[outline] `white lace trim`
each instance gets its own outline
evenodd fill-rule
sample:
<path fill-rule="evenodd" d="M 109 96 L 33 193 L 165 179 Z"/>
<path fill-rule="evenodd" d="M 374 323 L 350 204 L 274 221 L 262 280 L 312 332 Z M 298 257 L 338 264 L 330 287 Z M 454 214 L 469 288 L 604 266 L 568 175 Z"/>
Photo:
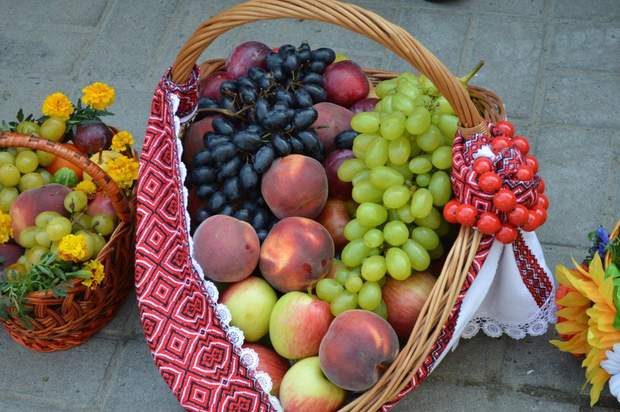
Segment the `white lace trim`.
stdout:
<path fill-rule="evenodd" d="M 548 328 L 548 323 L 556 323 L 556 308 L 554 299 L 555 295 L 555 287 L 545 303 L 536 313 L 531 319 L 524 323 L 500 322 L 484 313 L 477 313 L 475 317 L 465 327 L 461 337 L 467 339 L 474 337 L 481 330 L 488 336 L 495 338 L 500 337 L 503 333 L 514 339 L 522 339 L 529 335 L 532 336 L 540 336 L 546 333 Z"/>
<path fill-rule="evenodd" d="M 182 142 L 180 138 L 181 129 L 181 125 L 186 123 L 194 117 L 195 111 L 191 114 L 181 119 L 176 115 L 180 101 L 177 95 L 171 93 L 168 94 L 172 110 L 174 114 L 174 125 L 177 145 L 178 163 L 181 182 L 181 186 L 183 194 L 182 198 L 183 202 L 182 206 L 185 213 L 185 218 L 190 255 L 194 268 L 203 280 L 206 293 L 212 302 L 215 313 L 221 324 L 229 341 L 232 343 L 238 354 L 242 365 L 250 371 L 251 377 L 266 394 L 274 410 L 278 412 L 282 412 L 283 409 L 278 398 L 269 394 L 272 388 L 272 378 L 265 372 L 256 370 L 259 362 L 258 354 L 253 350 L 249 348 L 243 348 L 244 338 L 244 332 L 235 326 L 230 326 L 231 316 L 230 312 L 224 304 L 217 303 L 219 298 L 219 292 L 215 284 L 205 278 L 202 268 L 194 258 L 194 247 L 192 238 L 189 229 L 191 226 L 191 219 L 187 208 L 188 204 L 188 191 L 184 184 L 187 173 L 187 169 L 182 159 L 183 153 L 183 149 Z"/>

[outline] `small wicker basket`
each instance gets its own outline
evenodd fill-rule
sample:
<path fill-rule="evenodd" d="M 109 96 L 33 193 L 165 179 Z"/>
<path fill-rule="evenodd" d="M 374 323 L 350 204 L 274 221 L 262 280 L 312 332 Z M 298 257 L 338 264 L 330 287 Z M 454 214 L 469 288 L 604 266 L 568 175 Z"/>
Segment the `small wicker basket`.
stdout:
<path fill-rule="evenodd" d="M 134 245 L 133 200 L 128 200 L 124 193 L 106 173 L 86 156 L 68 149 L 57 143 L 35 137 L 9 132 L 0 132 L 0 147 L 20 147 L 49 152 L 66 160 L 79 167 L 90 175 L 99 188 L 110 198 L 119 220 L 119 224 L 107 243 L 97 256 L 97 260 L 105 266 L 105 282 L 96 289 L 89 289 L 77 281 L 68 289 L 66 297 L 57 297 L 50 291 L 40 291 L 29 294 L 24 303 L 31 308 L 32 328 L 26 328 L 17 318 L 1 321 L 12 339 L 25 347 L 41 352 L 50 352 L 66 350 L 82 344 L 111 321 L 120 305 L 130 290 L 134 264 Z"/>
<path fill-rule="evenodd" d="M 460 133 L 465 137 L 487 131 L 487 124 L 506 118 L 503 105 L 495 94 L 478 87 L 465 87 L 435 56 L 403 29 L 358 6 L 331 0 L 253 0 L 238 5 L 211 18 L 199 27 L 181 49 L 172 67 L 170 76 L 164 78 L 155 94 L 142 160 L 138 200 L 138 239 L 145 237 L 155 221 L 179 238 L 169 242 L 169 248 L 185 248 L 186 260 L 174 266 L 162 264 L 157 273 L 148 268 L 157 256 L 165 256 L 163 251 L 138 241 L 136 284 L 142 321 L 150 348 L 165 380 L 187 410 L 227 411 L 233 404 L 241 411 L 264 411 L 272 408 L 253 378 L 252 373 L 240 360 L 242 353 L 235 349 L 229 334 L 216 316 L 218 309 L 193 266 L 187 235 L 180 232 L 186 229 L 185 211 L 178 211 L 166 221 L 157 218 L 158 210 L 153 208 L 158 199 L 145 191 L 152 185 L 159 185 L 164 175 L 172 182 L 159 191 L 178 190 L 165 203 L 182 202 L 184 168 L 173 160 L 169 172 L 160 165 L 167 159 L 177 159 L 171 152 L 178 151 L 174 139 L 178 129 L 173 116 L 181 111 L 180 117 L 191 113 L 196 103 L 196 63 L 201 54 L 218 36 L 241 25 L 263 20 L 287 18 L 315 20 L 338 25 L 367 37 L 383 45 L 432 80 L 454 109 L 460 120 Z M 394 401 L 426 377 L 417 375 L 429 357 L 449 318 L 454 315 L 454 306 L 466 289 L 465 282 L 481 242 L 490 245 L 489 237 L 483 238 L 479 232 L 466 227 L 461 227 L 434 287 L 420 314 L 410 337 L 395 360 L 373 387 L 344 406 L 341 410 L 363 412 L 389 409 Z M 199 294 L 207 295 L 207 305 L 189 318 L 178 314 L 185 306 L 180 303 L 174 309 L 171 300 L 162 301 L 158 290 L 162 284 L 166 284 L 166 296 L 184 297 Z M 220 69 L 224 63 L 222 59 L 213 59 L 199 65 L 201 79 Z M 395 73 L 367 68 L 366 72 L 373 83 L 395 77 Z M 188 335 L 182 349 L 169 346 L 182 328 Z M 180 109 L 167 107 L 170 95 L 181 93 Z M 173 348 L 183 355 L 181 359 L 172 359 Z M 201 363 L 208 356 L 211 363 L 209 369 Z"/>

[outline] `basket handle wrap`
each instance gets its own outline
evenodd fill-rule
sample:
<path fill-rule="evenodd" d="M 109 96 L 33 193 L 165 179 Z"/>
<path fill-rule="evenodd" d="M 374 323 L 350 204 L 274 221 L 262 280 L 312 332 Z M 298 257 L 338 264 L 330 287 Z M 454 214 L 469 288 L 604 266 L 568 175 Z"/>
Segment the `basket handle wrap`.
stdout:
<path fill-rule="evenodd" d="M 58 143 L 36 137 L 13 132 L 0 132 L 0 147 L 22 147 L 34 150 L 41 150 L 55 155 L 79 167 L 91 177 L 98 187 L 102 189 L 111 200 L 114 209 L 120 221 L 128 224 L 131 220 L 131 213 L 129 203 L 125 195 L 113 179 L 109 176 L 96 164 L 83 154 L 71 150 Z"/>
<path fill-rule="evenodd" d="M 459 117 L 464 136 L 469 138 L 470 134 L 487 129 L 484 121 L 472 102 L 466 89 L 460 82 L 436 57 L 405 30 L 374 13 L 354 5 L 334 0 L 314 0 L 310 2 L 306 0 L 250 0 L 221 13 L 203 23 L 191 36 L 181 49 L 177 56 L 172 68 L 172 80 L 179 85 L 188 81 L 194 66 L 205 49 L 217 38 L 224 33 L 241 25 L 258 21 L 284 18 L 316 20 L 337 25 L 367 37 L 386 47 L 409 63 L 432 81 L 449 102 Z"/>

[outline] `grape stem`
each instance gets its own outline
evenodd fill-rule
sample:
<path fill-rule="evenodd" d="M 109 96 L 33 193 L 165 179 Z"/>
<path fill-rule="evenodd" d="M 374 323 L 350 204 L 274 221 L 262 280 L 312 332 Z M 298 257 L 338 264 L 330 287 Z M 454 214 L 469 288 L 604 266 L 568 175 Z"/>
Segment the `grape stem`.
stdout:
<path fill-rule="evenodd" d="M 464 85 L 467 85 L 470 80 L 479 72 L 484 65 L 485 64 L 484 60 L 480 60 L 479 62 L 470 73 L 459 79 Z"/>
<path fill-rule="evenodd" d="M 250 109 L 250 106 L 248 106 L 236 112 L 232 112 L 228 110 L 224 109 L 216 108 L 202 108 L 198 110 L 198 113 L 219 113 L 224 115 L 228 117 L 235 117 L 240 118 L 242 113 Z"/>

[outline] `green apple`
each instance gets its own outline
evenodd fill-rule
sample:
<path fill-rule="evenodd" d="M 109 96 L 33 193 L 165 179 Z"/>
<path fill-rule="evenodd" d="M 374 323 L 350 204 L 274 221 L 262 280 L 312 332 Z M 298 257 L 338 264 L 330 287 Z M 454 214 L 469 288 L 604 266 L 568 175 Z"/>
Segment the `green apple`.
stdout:
<path fill-rule="evenodd" d="M 277 300 L 277 296 L 274 290 L 264 279 L 253 276 L 250 276 L 242 281 L 235 283 L 224 291 L 221 298 L 221 303 L 225 304 L 229 310 L 232 316 L 231 324 L 241 329 L 244 333 L 246 341 L 253 342 L 257 341 L 267 334 L 269 330 L 269 323 L 272 310 Z"/>
<path fill-rule="evenodd" d="M 330 382 L 323 374 L 320 368 L 320 362 L 318 357 L 310 357 L 297 362 L 285 374 L 280 387 L 280 401 L 285 411 L 308 412 L 335 412 L 343 402 L 345 398 L 345 391 Z"/>

